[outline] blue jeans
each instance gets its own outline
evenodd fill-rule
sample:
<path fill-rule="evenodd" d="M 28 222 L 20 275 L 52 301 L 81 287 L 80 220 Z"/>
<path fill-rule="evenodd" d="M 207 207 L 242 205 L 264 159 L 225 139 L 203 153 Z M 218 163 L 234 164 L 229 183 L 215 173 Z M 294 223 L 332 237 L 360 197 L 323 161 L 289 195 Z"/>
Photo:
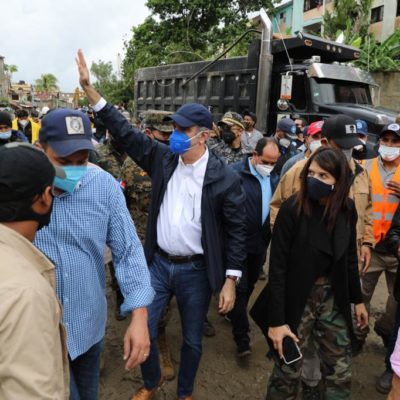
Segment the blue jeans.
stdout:
<path fill-rule="evenodd" d="M 151 283 L 156 293 L 153 302 L 148 308 L 148 321 L 151 344 L 149 356 L 145 362 L 140 365 L 144 381 L 144 386 L 148 389 L 152 389 L 157 386 L 161 378 L 161 372 L 158 351 L 156 345 L 158 326 L 161 317 L 172 296 L 175 295 L 181 319 L 183 339 L 181 350 L 180 366 L 178 378 L 178 387 L 177 391 L 178 397 L 192 395 L 194 383 L 202 352 L 202 338 L 203 326 L 207 313 L 211 296 L 211 290 L 208 280 L 206 268 L 203 261 L 195 261 L 183 264 L 175 264 L 156 253 L 150 267 Z"/>
<path fill-rule="evenodd" d="M 103 344 L 103 340 L 92 346 L 86 353 L 79 356 L 74 360 L 69 359 L 70 375 L 70 400 L 98 400 L 99 396 L 100 365 L 101 355 Z"/>

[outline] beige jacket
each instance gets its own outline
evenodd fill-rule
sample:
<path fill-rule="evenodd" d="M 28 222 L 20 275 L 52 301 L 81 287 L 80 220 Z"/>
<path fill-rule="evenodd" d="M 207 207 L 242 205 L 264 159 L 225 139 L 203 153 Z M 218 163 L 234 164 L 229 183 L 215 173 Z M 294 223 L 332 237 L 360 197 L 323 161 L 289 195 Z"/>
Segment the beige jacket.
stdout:
<path fill-rule="evenodd" d="M 350 189 L 349 197 L 354 201 L 358 215 L 357 228 L 356 226 L 358 247 L 365 243 L 375 244 L 372 226 L 372 213 L 371 190 L 370 182 L 367 171 L 359 164 L 358 168 L 362 168 L 361 172 L 357 174 Z M 296 163 L 281 179 L 277 187 L 270 204 L 270 214 L 271 228 L 273 226 L 281 204 L 300 189 L 300 175 L 307 161 L 307 158 Z M 353 172 L 356 170 L 356 165 L 353 159 L 349 164 Z"/>
<path fill-rule="evenodd" d="M 69 371 L 64 329 L 62 325 L 62 315 L 61 308 L 55 293 L 55 272 L 53 264 L 37 249 L 26 239 L 14 231 L 0 224 L 0 399 L 5 400 L 27 399 L 25 400 L 65 400 L 69 398 Z"/>

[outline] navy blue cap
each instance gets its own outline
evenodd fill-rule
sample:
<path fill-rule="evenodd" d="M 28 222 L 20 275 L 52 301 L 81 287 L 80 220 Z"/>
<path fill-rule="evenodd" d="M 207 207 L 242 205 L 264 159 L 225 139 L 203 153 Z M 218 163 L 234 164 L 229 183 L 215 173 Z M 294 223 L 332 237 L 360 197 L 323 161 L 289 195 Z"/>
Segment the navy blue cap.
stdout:
<path fill-rule="evenodd" d="M 41 128 L 39 134 L 39 138 L 40 142 L 48 143 L 58 156 L 65 157 L 81 150 L 90 150 L 94 149 L 92 141 L 92 133 L 90 120 L 87 115 L 80 111 L 69 109 L 57 109 L 50 112 L 42 119 Z"/>
<path fill-rule="evenodd" d="M 396 123 L 390 123 L 392 124 L 385 125 L 379 135 L 380 136 L 387 132 L 392 132 L 396 134 L 396 135 L 400 137 L 400 125 Z"/>
<path fill-rule="evenodd" d="M 183 128 L 187 128 L 191 127 L 195 125 L 202 127 L 206 127 L 212 129 L 213 120 L 212 115 L 208 109 L 203 105 L 196 103 L 189 103 L 182 106 L 173 114 L 169 116 L 164 118 L 164 120 L 173 120 L 177 124 Z"/>
<path fill-rule="evenodd" d="M 283 131 L 288 138 L 293 140 L 297 138 L 296 131 L 296 127 L 295 123 L 292 119 L 288 118 L 282 118 L 278 123 L 277 128 Z"/>
<path fill-rule="evenodd" d="M 358 119 L 357 118 L 356 123 L 357 133 L 363 135 L 368 136 L 368 126 L 366 122 L 366 121 Z"/>

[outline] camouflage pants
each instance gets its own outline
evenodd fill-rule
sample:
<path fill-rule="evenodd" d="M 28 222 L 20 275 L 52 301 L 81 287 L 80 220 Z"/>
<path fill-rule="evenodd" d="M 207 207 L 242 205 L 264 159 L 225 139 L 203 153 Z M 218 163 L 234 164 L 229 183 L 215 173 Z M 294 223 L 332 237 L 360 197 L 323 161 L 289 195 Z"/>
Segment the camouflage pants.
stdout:
<path fill-rule="evenodd" d="M 351 383 L 351 350 L 347 324 L 344 317 L 338 310 L 335 304 L 332 290 L 330 285 L 314 285 L 306 305 L 298 331 L 298 336 L 300 340 L 300 348 L 302 352 L 313 347 L 320 359 L 322 375 L 325 383 L 325 399 L 332 400 L 350 399 Z M 267 400 L 296 399 L 301 375 L 302 360 L 287 366 L 282 360 L 277 359 L 268 384 Z"/>

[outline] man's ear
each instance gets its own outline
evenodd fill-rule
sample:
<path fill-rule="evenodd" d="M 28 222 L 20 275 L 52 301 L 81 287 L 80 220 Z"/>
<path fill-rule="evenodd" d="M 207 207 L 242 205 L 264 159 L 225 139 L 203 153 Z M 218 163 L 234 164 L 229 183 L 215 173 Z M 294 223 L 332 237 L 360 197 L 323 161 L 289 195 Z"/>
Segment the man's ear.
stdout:
<path fill-rule="evenodd" d="M 39 195 L 32 205 L 32 208 L 36 213 L 41 214 L 46 214 L 49 210 L 51 206 L 53 201 L 52 186 L 47 186 L 43 192 L 43 193 Z"/>
<path fill-rule="evenodd" d="M 209 136 L 209 132 L 211 132 L 207 129 L 208 130 L 205 130 L 201 133 L 199 142 L 203 144 L 204 143 L 208 140 Z"/>

